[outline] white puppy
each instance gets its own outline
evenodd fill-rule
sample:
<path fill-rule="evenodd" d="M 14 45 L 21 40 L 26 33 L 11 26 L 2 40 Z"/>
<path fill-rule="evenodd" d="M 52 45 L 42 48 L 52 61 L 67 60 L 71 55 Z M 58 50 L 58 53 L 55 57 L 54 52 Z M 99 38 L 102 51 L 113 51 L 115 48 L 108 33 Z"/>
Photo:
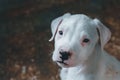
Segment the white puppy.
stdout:
<path fill-rule="evenodd" d="M 52 37 L 50 40 L 51 42 L 54 38 L 55 42 L 55 47 L 52 58 L 58 65 L 62 67 L 61 73 L 60 74 L 61 80 L 120 80 L 120 63 L 113 57 L 105 52 L 103 48 L 104 48 L 104 46 L 108 41 L 110 39 L 111 33 L 108 28 L 103 25 L 98 19 L 92 19 L 86 16 L 87 15 L 79 14 L 72 15 L 69 13 L 67 13 L 60 17 L 59 17 L 52 21 L 51 27 L 52 33 Z"/>

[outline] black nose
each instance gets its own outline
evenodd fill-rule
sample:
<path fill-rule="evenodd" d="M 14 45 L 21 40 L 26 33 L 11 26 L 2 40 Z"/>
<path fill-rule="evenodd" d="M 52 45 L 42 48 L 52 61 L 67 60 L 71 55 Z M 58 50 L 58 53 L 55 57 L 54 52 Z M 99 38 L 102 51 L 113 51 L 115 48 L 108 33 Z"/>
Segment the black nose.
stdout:
<path fill-rule="evenodd" d="M 61 56 L 60 58 L 63 60 L 61 61 L 68 60 L 69 56 L 70 56 L 70 52 L 62 51 L 60 52 Z"/>

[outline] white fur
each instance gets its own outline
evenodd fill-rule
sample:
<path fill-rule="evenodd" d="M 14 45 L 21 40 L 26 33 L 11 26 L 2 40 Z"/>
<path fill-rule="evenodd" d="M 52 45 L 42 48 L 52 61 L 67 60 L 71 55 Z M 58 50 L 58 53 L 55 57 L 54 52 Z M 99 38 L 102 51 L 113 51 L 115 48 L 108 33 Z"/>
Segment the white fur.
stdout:
<path fill-rule="evenodd" d="M 61 73 L 60 74 L 61 80 L 120 80 L 120 63 L 112 56 L 108 54 L 104 51 L 104 46 L 108 41 L 110 39 L 111 33 L 108 28 L 103 25 L 98 19 L 92 19 L 86 16 L 87 15 L 79 14 L 72 15 L 69 13 L 67 13 L 62 16 L 52 21 L 51 30 L 52 28 L 52 37 L 50 40 L 51 42 L 54 38 L 55 42 L 55 47 L 52 58 L 58 65 L 62 67 Z M 61 54 L 59 53 L 62 49 L 64 51 L 68 51 L 72 54 L 71 55 L 68 60 L 65 60 L 64 63 L 66 64 L 63 64 L 56 61 L 61 61 L 61 57 L 60 59 Z M 84 38 L 85 40 L 86 38 L 90 40 L 88 43 L 83 42 Z M 60 36 L 59 31 L 63 31 L 63 34 L 61 35 Z M 60 22 L 61 20 L 61 24 Z"/>

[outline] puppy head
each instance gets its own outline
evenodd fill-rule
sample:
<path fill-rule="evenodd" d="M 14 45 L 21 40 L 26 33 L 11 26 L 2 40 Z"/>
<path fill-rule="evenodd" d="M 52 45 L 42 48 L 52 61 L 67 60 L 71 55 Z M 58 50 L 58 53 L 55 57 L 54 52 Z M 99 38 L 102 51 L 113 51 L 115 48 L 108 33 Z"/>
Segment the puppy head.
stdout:
<path fill-rule="evenodd" d="M 98 43 L 99 39 L 100 39 L 100 44 L 102 50 L 105 44 L 106 44 L 110 37 L 110 31 L 97 19 L 92 19 L 86 16 L 87 15 L 80 14 L 72 15 L 68 13 L 52 21 L 51 27 L 52 33 L 52 38 L 50 40 L 51 42 L 54 38 L 55 42 L 54 48 L 55 46 L 55 48 L 53 52 L 53 56 L 52 57 L 53 61 L 57 62 L 58 65 L 62 67 L 73 67 L 78 65 L 83 64 L 88 60 L 89 60 L 89 58 L 92 54 L 94 57 L 93 53 L 95 49 L 97 43 L 98 45 L 99 41 Z M 98 35 L 98 31 L 96 30 L 99 30 L 99 34 L 101 35 Z"/>

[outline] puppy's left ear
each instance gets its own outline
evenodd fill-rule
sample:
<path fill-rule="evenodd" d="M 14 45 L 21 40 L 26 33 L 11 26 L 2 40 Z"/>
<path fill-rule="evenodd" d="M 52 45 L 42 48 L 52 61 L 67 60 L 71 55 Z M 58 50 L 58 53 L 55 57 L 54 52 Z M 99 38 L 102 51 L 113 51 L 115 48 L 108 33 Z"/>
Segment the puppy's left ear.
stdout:
<path fill-rule="evenodd" d="M 57 18 L 52 21 L 51 26 L 52 36 L 49 41 L 52 41 L 54 39 L 58 29 L 64 18 L 68 17 L 72 14 L 69 13 L 68 13 L 64 14 L 64 15 Z"/>
<path fill-rule="evenodd" d="M 95 19 L 93 20 L 99 32 L 100 40 L 101 48 L 103 49 L 106 43 L 110 40 L 111 36 L 111 33 L 109 29 L 97 19 Z"/>

